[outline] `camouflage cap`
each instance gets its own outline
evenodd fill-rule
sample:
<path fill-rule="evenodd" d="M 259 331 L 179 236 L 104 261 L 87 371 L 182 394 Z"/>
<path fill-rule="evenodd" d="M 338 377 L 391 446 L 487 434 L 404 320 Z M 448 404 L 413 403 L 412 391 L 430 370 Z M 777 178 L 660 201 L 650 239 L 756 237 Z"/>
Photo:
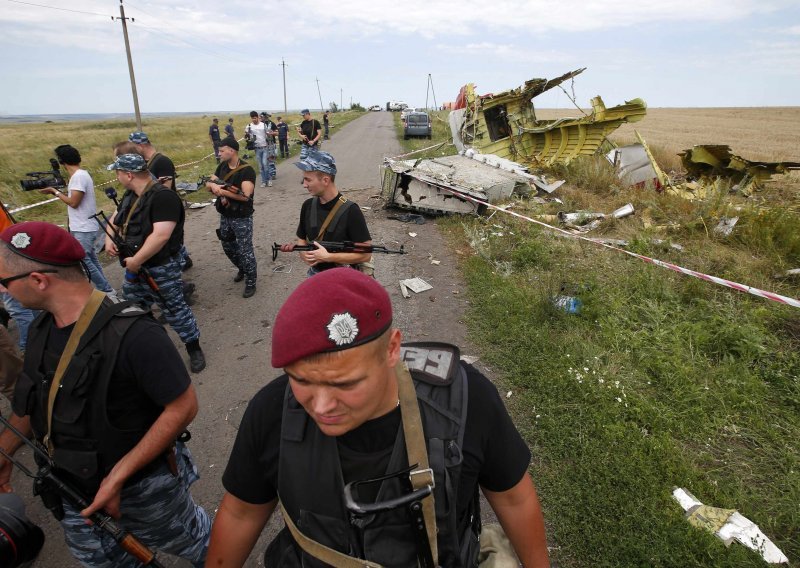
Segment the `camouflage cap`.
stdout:
<path fill-rule="evenodd" d="M 123 154 L 117 157 L 114 163 L 107 166 L 107 170 L 119 170 L 133 172 L 140 172 L 148 170 L 146 162 L 142 156 L 138 154 L 130 154 Z"/>
<path fill-rule="evenodd" d="M 336 175 L 337 169 L 333 156 L 327 152 L 321 151 L 309 151 L 305 159 L 294 164 L 300 169 L 304 171 L 317 171 L 332 175 Z"/>
<path fill-rule="evenodd" d="M 138 144 L 145 144 L 150 143 L 149 137 L 145 133 L 141 131 L 137 131 L 129 134 L 129 141 Z"/>

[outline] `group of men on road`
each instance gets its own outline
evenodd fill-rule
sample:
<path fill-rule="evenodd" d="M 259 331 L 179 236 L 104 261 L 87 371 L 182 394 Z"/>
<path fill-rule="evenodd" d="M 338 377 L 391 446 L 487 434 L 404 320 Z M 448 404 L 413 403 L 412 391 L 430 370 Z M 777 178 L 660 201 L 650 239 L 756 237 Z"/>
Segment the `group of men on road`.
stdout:
<path fill-rule="evenodd" d="M 287 297 L 272 326 L 272 366 L 284 372 L 251 399 L 222 479 L 225 493 L 213 523 L 187 490 L 198 477 L 183 434 L 198 411 L 197 395 L 174 345 L 146 308 L 155 302 L 186 346 L 193 372 L 205 365 L 197 323 L 182 294 L 180 257 L 185 216 L 179 197 L 166 183 L 175 177 L 157 167 L 159 153 L 137 147 L 150 144 L 144 132 L 131 134 L 137 151 L 122 146 L 110 168 L 126 191 L 111 221 L 105 248 L 113 255 L 121 255 L 126 271 L 122 301 L 101 291 L 91 279 L 82 242 L 54 225 L 38 222 L 18 223 L 0 233 L 0 289 L 39 314 L 29 332 L 24 364 L 14 389 L 12 423 L 47 447 L 59 475 L 90 498 L 84 511 L 64 500 L 62 525 L 70 552 L 85 566 L 137 566 L 100 527 L 87 525 L 84 518 L 95 510 L 106 509 L 147 546 L 185 558 L 195 566 L 242 566 L 279 502 L 286 526 L 265 551 L 266 566 L 479 566 L 481 525 L 477 491 L 481 487 L 524 567 L 548 566 L 542 514 L 528 470 L 531 454 L 510 419 L 494 386 L 475 368 L 460 362 L 457 347 L 441 344 L 403 344 L 401 332 L 393 325 L 392 305 L 381 283 L 364 273 L 370 253 L 332 253 L 317 243 L 324 240 L 372 243 L 362 210 L 337 191 L 335 158 L 317 149 L 322 130 L 308 115 L 299 129 L 306 152 L 297 164 L 310 197 L 302 204 L 295 242 L 280 247 L 288 253 L 298 245 L 317 245 L 299 254 L 308 267 L 308 278 Z M 219 236 L 225 254 L 238 269 L 234 281 L 245 280 L 245 298 L 254 294 L 257 274 L 252 242 L 256 171 L 241 159 L 235 136 L 219 139 L 219 164 L 209 186 L 220 214 Z M 7 429 L 0 433 L 0 449 L 12 455 L 22 443 Z M 10 491 L 11 463 L 0 456 L 0 491 Z"/>

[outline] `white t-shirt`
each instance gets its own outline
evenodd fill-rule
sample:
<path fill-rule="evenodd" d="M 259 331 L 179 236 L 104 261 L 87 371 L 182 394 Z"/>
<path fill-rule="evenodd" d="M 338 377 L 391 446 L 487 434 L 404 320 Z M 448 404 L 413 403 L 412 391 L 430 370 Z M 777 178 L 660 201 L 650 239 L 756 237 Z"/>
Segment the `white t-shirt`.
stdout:
<path fill-rule="evenodd" d="M 255 147 L 263 147 L 267 146 L 267 127 L 262 121 L 257 124 L 253 124 L 252 121 L 247 127 L 247 131 L 255 135 Z"/>
<path fill-rule="evenodd" d="M 99 225 L 96 220 L 89 216 L 96 214 L 96 202 L 93 181 L 89 173 L 83 169 L 78 169 L 71 177 L 68 184 L 68 196 L 72 197 L 73 191 L 78 191 L 85 194 L 76 208 L 68 207 L 69 230 L 77 232 L 94 232 L 99 229 Z"/>

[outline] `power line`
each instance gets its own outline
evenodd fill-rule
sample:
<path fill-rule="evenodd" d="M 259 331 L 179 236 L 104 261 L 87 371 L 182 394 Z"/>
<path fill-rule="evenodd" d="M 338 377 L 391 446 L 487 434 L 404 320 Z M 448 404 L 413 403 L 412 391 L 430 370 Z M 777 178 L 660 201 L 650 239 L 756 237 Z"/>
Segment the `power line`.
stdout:
<path fill-rule="evenodd" d="M 76 10 L 47 5 L 39 4 L 17 0 L 6 0 L 6 1 L 14 3 L 38 7 L 56 10 L 76 13 L 99 16 L 110 18 L 108 17 L 114 18 L 108 14 L 103 14 L 99 13 Z"/>

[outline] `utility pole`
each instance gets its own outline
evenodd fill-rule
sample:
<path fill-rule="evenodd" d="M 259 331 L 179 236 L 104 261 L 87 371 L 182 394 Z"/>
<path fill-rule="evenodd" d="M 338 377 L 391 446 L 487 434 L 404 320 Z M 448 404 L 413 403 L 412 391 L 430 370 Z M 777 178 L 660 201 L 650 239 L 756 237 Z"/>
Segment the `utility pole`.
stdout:
<path fill-rule="evenodd" d="M 132 60 L 131 52 L 127 30 L 126 19 L 123 4 L 123 0 L 120 0 L 120 17 L 117 19 L 121 20 L 125 44 L 132 91 L 137 128 L 139 131 L 143 130 L 142 125 L 141 115 L 139 107 L 137 91 Z"/>
<path fill-rule="evenodd" d="M 284 113 L 288 113 L 287 105 L 286 86 L 285 70 L 286 66 L 284 59 L 282 57 L 282 62 L 281 64 L 283 72 L 283 81 L 284 103 Z"/>
<path fill-rule="evenodd" d="M 344 89 L 340 88 L 340 105 L 339 110 L 341 111 L 345 110 L 343 108 L 343 90 Z"/>
<path fill-rule="evenodd" d="M 433 87 L 433 83 L 431 74 L 429 72 L 428 77 L 428 84 L 426 92 L 426 110 L 428 107 L 428 93 L 431 93 L 433 96 L 434 107 L 438 110 L 438 105 L 436 101 L 435 92 Z"/>
<path fill-rule="evenodd" d="M 319 85 L 319 79 L 317 78 L 315 78 L 317 83 L 319 99 L 320 103 L 321 112 L 324 112 L 324 107 L 322 101 L 321 93 Z"/>

